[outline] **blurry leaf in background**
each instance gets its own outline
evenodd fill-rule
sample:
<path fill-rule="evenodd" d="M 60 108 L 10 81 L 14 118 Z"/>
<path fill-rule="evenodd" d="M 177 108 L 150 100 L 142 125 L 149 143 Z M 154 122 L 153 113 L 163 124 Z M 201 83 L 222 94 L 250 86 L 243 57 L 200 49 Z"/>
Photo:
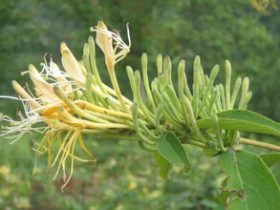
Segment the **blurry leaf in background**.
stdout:
<path fill-rule="evenodd" d="M 168 177 L 169 172 L 171 168 L 171 164 L 165 159 L 157 152 L 154 152 L 153 155 L 153 157 L 155 161 L 158 168 L 158 172 L 160 177 L 164 179 L 167 179 Z"/>
<path fill-rule="evenodd" d="M 254 8 L 259 12 L 265 15 L 269 15 L 271 13 L 268 11 L 268 7 L 270 7 L 275 10 L 279 9 L 278 8 L 276 0 L 250 0 L 251 3 Z"/>

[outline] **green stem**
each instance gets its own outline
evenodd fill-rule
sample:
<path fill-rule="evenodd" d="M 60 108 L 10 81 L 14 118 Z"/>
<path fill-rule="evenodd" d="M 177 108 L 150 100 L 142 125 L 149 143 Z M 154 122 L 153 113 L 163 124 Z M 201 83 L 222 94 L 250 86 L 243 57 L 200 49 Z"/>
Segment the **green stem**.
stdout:
<path fill-rule="evenodd" d="M 129 110 L 128 109 L 123 99 L 123 97 L 121 93 L 121 90 L 120 90 L 116 76 L 114 67 L 113 67 L 109 69 L 109 74 L 113 87 L 115 91 L 115 93 L 120 103 L 121 108 L 126 112 L 128 113 Z"/>
<path fill-rule="evenodd" d="M 280 153 L 280 146 L 279 146 L 272 144 L 261 142 L 254 140 L 244 138 L 240 138 L 240 142 L 241 144 L 245 144 L 254 146 L 263 148 L 272 150 L 277 151 L 279 151 Z"/>
<path fill-rule="evenodd" d="M 206 144 L 204 144 L 204 143 L 193 140 L 187 140 L 189 141 L 185 144 L 183 144 L 183 146 L 187 144 L 189 144 L 203 148 L 208 148 Z"/>

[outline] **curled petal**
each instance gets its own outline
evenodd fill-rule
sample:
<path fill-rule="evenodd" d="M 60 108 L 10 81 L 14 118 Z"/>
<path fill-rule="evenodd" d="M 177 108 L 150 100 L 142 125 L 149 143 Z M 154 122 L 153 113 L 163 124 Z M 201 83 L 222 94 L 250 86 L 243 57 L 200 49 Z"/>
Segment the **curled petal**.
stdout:
<path fill-rule="evenodd" d="M 45 102 L 56 102 L 61 100 L 56 96 L 56 95 L 51 84 L 47 83 L 40 74 L 37 70 L 33 65 L 29 65 L 29 74 L 32 81 L 35 87 L 36 95 Z"/>
<path fill-rule="evenodd" d="M 66 81 L 65 75 L 62 72 L 59 68 L 57 64 L 51 60 L 49 63 L 49 67 L 52 73 L 52 76 L 55 77 L 56 80 L 59 81 Z"/>
<path fill-rule="evenodd" d="M 127 27 L 127 33 L 129 44 L 125 44 L 120 35 L 118 32 L 113 32 L 108 30 L 105 24 L 101 21 L 100 20 L 95 28 L 91 28 L 91 30 L 96 32 L 96 42 L 97 44 L 103 52 L 105 56 L 105 61 L 108 68 L 109 69 L 125 57 L 127 53 L 129 53 L 131 45 L 128 24 Z"/>
<path fill-rule="evenodd" d="M 72 87 L 70 83 L 67 79 L 65 74 L 61 71 L 56 63 L 51 60 L 49 64 L 49 67 L 52 73 L 53 77 L 55 77 L 56 81 L 61 84 L 63 90 L 64 89 L 67 93 L 71 93 L 72 91 Z"/>

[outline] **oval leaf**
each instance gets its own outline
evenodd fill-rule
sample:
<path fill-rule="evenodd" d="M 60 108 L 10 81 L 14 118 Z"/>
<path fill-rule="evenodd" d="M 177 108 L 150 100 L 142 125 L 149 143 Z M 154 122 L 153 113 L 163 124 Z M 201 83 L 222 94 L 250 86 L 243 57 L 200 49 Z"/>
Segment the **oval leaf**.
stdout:
<path fill-rule="evenodd" d="M 220 164 L 224 171 L 229 177 L 227 184 L 227 191 L 234 192 L 236 193 L 231 198 L 230 206 L 229 210 L 280 210 L 280 191 L 278 183 L 269 169 L 258 155 L 245 151 L 229 151 L 221 155 L 220 160 Z"/>
<path fill-rule="evenodd" d="M 237 130 L 246 131 L 265 134 L 269 134 L 277 136 L 280 136 L 280 124 L 264 116 L 254 112 L 242 110 L 232 110 L 223 112 L 217 114 L 219 122 L 219 125 L 221 129 Z M 212 128 L 212 122 L 210 118 L 205 118 L 207 119 L 202 119 L 197 122 L 198 126 L 201 128 Z"/>
<path fill-rule="evenodd" d="M 279 162 L 280 160 L 280 153 L 270 153 L 266 154 L 261 154 L 260 156 L 267 166 L 270 167 Z"/>
<path fill-rule="evenodd" d="M 157 142 L 160 155 L 167 160 L 170 164 L 180 166 L 185 166 L 188 172 L 190 169 L 190 162 L 189 158 L 182 145 L 179 141 L 177 137 L 172 133 L 168 133 L 160 138 Z"/>

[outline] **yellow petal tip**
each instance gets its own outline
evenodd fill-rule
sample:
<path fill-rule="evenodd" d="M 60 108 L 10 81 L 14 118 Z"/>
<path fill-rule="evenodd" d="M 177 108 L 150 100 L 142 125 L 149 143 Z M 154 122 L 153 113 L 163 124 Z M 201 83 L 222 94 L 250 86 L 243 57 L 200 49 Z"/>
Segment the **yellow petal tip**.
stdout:
<path fill-rule="evenodd" d="M 62 42 L 60 46 L 61 52 L 62 55 L 64 52 L 69 50 L 69 49 L 65 42 Z"/>

